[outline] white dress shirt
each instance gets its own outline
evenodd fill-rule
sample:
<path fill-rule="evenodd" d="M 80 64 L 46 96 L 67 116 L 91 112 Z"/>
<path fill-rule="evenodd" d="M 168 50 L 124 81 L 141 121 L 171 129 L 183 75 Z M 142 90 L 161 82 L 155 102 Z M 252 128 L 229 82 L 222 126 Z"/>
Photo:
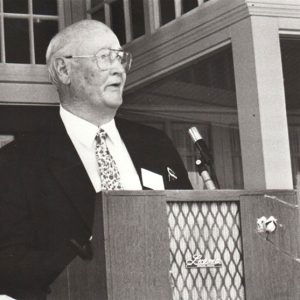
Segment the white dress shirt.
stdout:
<path fill-rule="evenodd" d="M 84 166 L 96 192 L 100 192 L 101 188 L 101 184 L 95 150 L 96 144 L 95 138 L 99 128 L 95 125 L 71 113 L 60 106 L 60 115 L 69 136 Z M 107 134 L 106 143 L 111 154 L 115 161 L 120 174 L 121 184 L 125 190 L 141 190 L 142 188 L 139 178 L 129 154 L 124 143 L 121 138 L 113 119 L 112 121 L 101 126 L 101 127 Z"/>

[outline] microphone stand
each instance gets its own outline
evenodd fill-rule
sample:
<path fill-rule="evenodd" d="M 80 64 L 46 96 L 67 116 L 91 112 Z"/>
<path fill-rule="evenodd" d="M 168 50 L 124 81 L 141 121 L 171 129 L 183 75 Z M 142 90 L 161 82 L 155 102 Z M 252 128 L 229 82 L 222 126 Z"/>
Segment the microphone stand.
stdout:
<path fill-rule="evenodd" d="M 191 127 L 188 132 L 192 139 L 194 143 L 194 144 L 199 151 L 200 155 L 200 159 L 197 159 L 195 163 L 198 170 L 198 172 L 208 190 L 211 190 L 220 189 L 216 174 L 213 167 L 213 160 L 205 143 L 201 135 L 196 127 Z"/>
<path fill-rule="evenodd" d="M 219 188 L 218 182 L 216 180 L 216 185 L 214 182 L 209 173 L 207 164 L 199 159 L 197 159 L 195 163 L 199 174 L 201 177 L 204 183 L 204 184 L 208 190 L 214 190 L 218 188 Z"/>

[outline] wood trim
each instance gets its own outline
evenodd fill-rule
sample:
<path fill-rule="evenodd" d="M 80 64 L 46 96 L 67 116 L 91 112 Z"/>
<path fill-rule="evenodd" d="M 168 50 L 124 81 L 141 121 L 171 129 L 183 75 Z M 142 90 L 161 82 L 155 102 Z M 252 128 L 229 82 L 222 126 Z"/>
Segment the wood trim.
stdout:
<path fill-rule="evenodd" d="M 221 1 L 209 1 L 202 4 L 198 8 L 157 29 L 150 37 L 147 35 L 127 44 L 127 48 L 133 53 L 134 61 L 132 69 L 127 80 L 127 90 L 133 89 L 137 86 L 158 78 L 183 64 L 177 62 L 182 59 L 186 62 L 191 61 L 193 56 L 198 57 L 196 49 L 198 47 L 202 48 L 201 45 L 209 40 L 212 47 L 217 44 L 222 42 L 227 39 L 231 39 L 230 27 L 248 17 L 252 14 L 266 16 L 277 16 L 280 28 L 288 30 L 290 25 L 292 30 L 300 31 L 300 5 L 298 0 L 275 0 L 271 2 L 264 0 L 257 0 L 253 1 L 243 0 L 223 0 Z M 158 14 L 154 13 L 157 0 L 149 1 L 150 19 L 152 24 L 151 30 L 155 30 L 153 17 Z M 223 32 L 222 39 L 217 39 L 218 33 Z M 188 49 L 195 47 L 192 54 Z M 181 50 L 185 54 L 180 55 Z"/>
<path fill-rule="evenodd" d="M 246 18 L 249 14 L 246 6 L 243 0 L 222 0 L 214 3 L 206 2 L 203 6 L 194 9 L 180 18 L 166 24 L 157 30 L 146 42 L 142 39 L 137 43 L 129 43 L 127 46 L 134 52 L 136 57 L 138 57 L 146 51 L 150 51 L 156 49 L 156 53 L 169 47 L 171 42 L 174 44 L 174 40 L 179 39 L 184 39 L 184 42 L 192 42 L 195 37 L 198 39 L 218 30 L 233 24 L 241 19 Z M 169 52 L 173 50 L 170 48 Z"/>
<path fill-rule="evenodd" d="M 160 5 L 159 0 L 151 0 L 151 21 L 153 24 L 152 28 L 153 28 L 152 34 L 156 29 L 158 29 L 159 28 L 161 21 Z"/>
<path fill-rule="evenodd" d="M 300 290 L 299 286 L 300 270 L 299 261 L 297 261 L 300 252 L 299 225 L 299 209 L 293 208 L 297 203 L 297 191 L 291 191 L 275 193 L 268 190 L 256 195 L 241 195 L 240 204 L 241 225 L 242 225 L 244 273 L 247 299 L 298 299 Z M 278 221 L 279 225 L 276 231 L 270 234 L 258 233 L 256 227 L 257 219 L 263 216 L 267 217 L 274 216 Z M 266 194 L 271 197 L 265 197 Z"/>
<path fill-rule="evenodd" d="M 1 89 L 0 98 L 0 104 L 20 104 L 20 105 L 24 104 L 28 105 L 32 104 L 45 105 L 51 105 L 58 104 L 59 100 L 58 95 L 54 86 L 50 84 L 43 84 L 21 83 L 13 83 L 15 84 L 7 83 L 0 83 L 0 91 Z"/>
<path fill-rule="evenodd" d="M 229 26 L 234 23 L 249 16 L 244 1 L 238 0 L 224 0 L 219 2 L 211 3 L 207 2 L 200 7 L 195 9 L 188 14 L 181 17 L 165 25 L 159 29 L 150 37 L 142 37 L 137 41 L 128 44 L 127 49 L 133 53 L 134 60 L 132 69 L 128 76 L 126 89 L 129 90 L 137 86 L 160 76 L 190 61 L 223 45 L 230 43 L 230 33 Z"/>
<path fill-rule="evenodd" d="M 145 36 L 147 36 L 148 37 L 151 33 L 153 31 L 151 26 L 152 26 L 151 18 L 150 5 L 150 1 L 146 0 L 143 0 L 144 15 L 145 29 Z"/>
<path fill-rule="evenodd" d="M 107 26 L 110 27 L 112 26 L 111 15 L 111 11 L 110 4 L 106 3 L 104 3 L 104 7 L 105 21 Z"/>
<path fill-rule="evenodd" d="M 196 201 L 240 201 L 241 196 L 258 196 L 264 194 L 272 195 L 275 194 L 278 198 L 282 195 L 286 197 L 291 197 L 295 194 L 295 190 L 290 190 L 280 189 L 263 190 L 259 189 L 257 190 L 204 190 L 200 191 L 192 190 L 185 191 L 181 190 L 155 190 L 133 191 L 127 191 L 123 190 L 102 192 L 102 194 L 113 196 L 126 197 L 134 197 L 143 195 L 145 197 L 157 196 L 162 197 L 166 197 L 166 201 Z M 182 200 L 182 193 L 186 193 L 187 197 Z"/>
<path fill-rule="evenodd" d="M 47 67 L 46 65 L 42 65 L 20 64 L 12 64 L 8 63 L 6 64 L 0 64 L 0 82 L 11 82 L 9 83 L 18 82 L 45 83 L 49 84 L 50 83 L 48 74 Z"/>
<path fill-rule="evenodd" d="M 289 145 L 282 68 L 277 19 L 255 16 L 236 24 L 232 30 L 232 42 L 239 123 L 245 188 L 293 188 Z M 264 36 L 261 35 L 261 28 L 264 28 Z M 273 176 L 280 170 L 280 176 Z M 251 128 L 251 134 L 248 133 Z"/>
<path fill-rule="evenodd" d="M 58 20 L 59 30 L 64 29 L 62 28 L 66 27 L 66 24 L 68 24 L 68 20 L 70 19 L 69 13 L 70 14 L 69 10 L 64 10 L 64 6 L 67 6 L 68 0 L 64 1 L 62 0 L 58 0 L 57 3 L 58 7 L 57 5 L 58 16 L 62 16 L 63 17 L 58 17 Z"/>
<path fill-rule="evenodd" d="M 71 5 L 72 21 L 71 19 L 72 23 L 79 21 L 86 18 L 87 16 L 87 12 L 86 1 L 84 0 L 69 0 Z"/>
<path fill-rule="evenodd" d="M 182 14 L 182 1 L 180 0 L 174 0 L 175 8 L 175 18 L 177 18 L 181 16 Z"/>
<path fill-rule="evenodd" d="M 123 0 L 124 13 L 125 31 L 126 37 L 126 41 L 127 43 L 131 41 L 132 39 L 132 28 L 131 11 L 131 1 L 129 0 Z"/>
<path fill-rule="evenodd" d="M 278 19 L 278 23 L 279 33 L 282 34 L 287 33 L 293 35 L 300 35 L 300 18 L 280 18 Z"/>
<path fill-rule="evenodd" d="M 181 45 L 185 42 L 178 41 L 180 45 L 175 45 L 176 48 L 170 53 L 164 55 L 158 51 L 159 52 L 149 52 L 148 56 L 141 56 L 135 60 L 134 58 L 133 69 L 127 78 L 126 91 L 131 91 L 141 85 L 149 82 L 169 73 L 174 70 L 190 63 L 194 60 L 230 44 L 229 33 L 227 28 L 226 30 L 220 31 L 203 40 L 194 40 L 191 44 Z M 144 62 L 140 62 L 144 57 Z"/>
<path fill-rule="evenodd" d="M 28 10 L 29 16 L 28 20 L 29 24 L 29 34 L 30 52 L 30 62 L 31 64 L 35 64 L 35 53 L 34 40 L 34 36 L 33 13 L 32 0 L 29 0 L 29 5 Z"/>
<path fill-rule="evenodd" d="M 275 17 L 273 16 L 280 17 L 286 17 L 299 18 L 300 16 L 300 4 L 298 0 L 274 0 L 270 1 L 264 0 L 245 0 L 247 7 L 248 7 L 249 15 L 254 16 L 260 16 Z"/>
<path fill-rule="evenodd" d="M 4 63 L 6 62 L 6 58 L 5 43 L 5 39 L 4 22 L 4 17 L 2 13 L 0 16 L 0 25 L 1 35 L 0 33 L 1 41 L 1 62 Z M 3 0 L 0 0 L 0 12 L 4 11 L 3 10 Z"/>
<path fill-rule="evenodd" d="M 71 24 L 72 24 L 72 15 L 71 4 L 71 0 L 60 0 L 63 4 L 60 5 L 63 6 L 64 25 L 67 26 Z"/>

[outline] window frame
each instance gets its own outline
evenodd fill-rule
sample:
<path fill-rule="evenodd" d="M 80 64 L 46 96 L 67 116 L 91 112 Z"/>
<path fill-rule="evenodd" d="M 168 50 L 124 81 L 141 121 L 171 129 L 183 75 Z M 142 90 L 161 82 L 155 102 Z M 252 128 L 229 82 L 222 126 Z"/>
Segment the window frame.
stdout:
<path fill-rule="evenodd" d="M 3 83 L 18 83 L 22 82 L 27 83 L 35 83 L 48 84 L 50 83 L 49 79 L 46 65 L 42 64 L 35 64 L 33 36 L 33 18 L 39 18 L 45 20 L 58 20 L 58 28 L 59 30 L 65 27 L 66 23 L 66 20 L 70 20 L 71 11 L 65 8 L 68 4 L 69 0 L 66 1 L 62 0 L 57 0 L 58 6 L 58 16 L 44 15 L 38 15 L 32 13 L 32 0 L 29 0 L 29 9 L 28 14 L 12 13 L 3 13 L 3 0 L 0 0 L 0 27 L 1 51 L 0 74 L 0 85 L 3 89 Z M 29 24 L 30 56 L 30 63 L 26 64 L 18 63 L 9 63 L 5 62 L 5 52 L 4 29 L 4 18 L 15 18 L 26 19 L 30 20 Z M 0 103 L 2 102 L 1 95 L 0 97 Z"/>

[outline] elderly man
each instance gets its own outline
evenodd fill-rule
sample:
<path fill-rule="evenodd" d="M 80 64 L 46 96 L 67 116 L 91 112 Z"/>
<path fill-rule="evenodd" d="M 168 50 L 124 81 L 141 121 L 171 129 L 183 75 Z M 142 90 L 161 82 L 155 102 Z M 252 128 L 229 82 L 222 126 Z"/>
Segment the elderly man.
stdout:
<path fill-rule="evenodd" d="M 93 255 L 91 250 L 90 239 L 92 231 L 95 195 L 102 190 L 123 189 L 133 190 L 150 189 L 190 189 L 191 185 L 179 156 L 168 138 L 160 131 L 124 120 L 115 118 L 117 110 L 122 103 L 122 94 L 126 78 L 126 73 L 130 68 L 132 58 L 130 54 L 122 50 L 115 34 L 105 25 L 97 21 L 85 20 L 69 26 L 55 36 L 50 43 L 47 52 L 47 61 L 51 79 L 57 88 L 60 99 L 60 113 L 46 132 L 27 134 L 2 149 L 0 156 L 0 294 L 5 294 L 18 299 L 45 299 L 49 285 L 70 262 L 78 255 L 84 259 L 91 259 Z"/>

